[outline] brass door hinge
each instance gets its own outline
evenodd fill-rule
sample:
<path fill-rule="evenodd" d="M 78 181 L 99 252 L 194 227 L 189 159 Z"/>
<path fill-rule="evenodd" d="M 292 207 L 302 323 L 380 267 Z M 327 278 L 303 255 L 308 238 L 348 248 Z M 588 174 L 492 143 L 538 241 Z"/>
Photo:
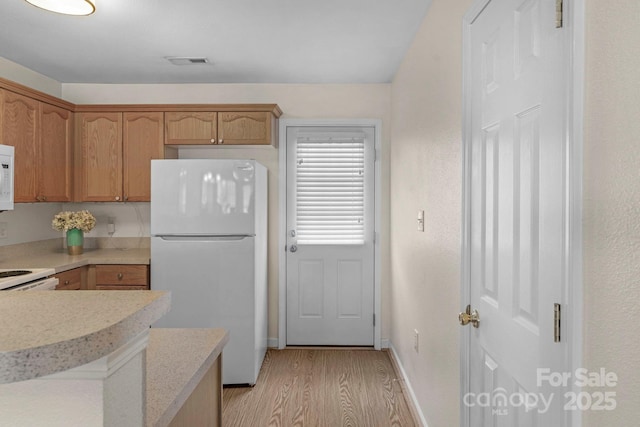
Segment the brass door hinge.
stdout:
<path fill-rule="evenodd" d="M 563 26 L 563 0 L 556 0 L 556 28 L 562 28 Z"/>
<path fill-rule="evenodd" d="M 561 342 L 561 304 L 555 303 L 554 306 L 554 342 L 558 343 Z"/>

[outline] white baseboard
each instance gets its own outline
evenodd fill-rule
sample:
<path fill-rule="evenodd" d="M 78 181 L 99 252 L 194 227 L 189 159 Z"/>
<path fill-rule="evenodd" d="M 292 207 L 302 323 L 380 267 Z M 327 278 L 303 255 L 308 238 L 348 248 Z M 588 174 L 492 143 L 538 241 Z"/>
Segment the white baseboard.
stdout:
<path fill-rule="evenodd" d="M 268 338 L 267 343 L 267 347 L 270 348 L 279 348 L 279 339 L 277 338 Z M 381 347 L 382 349 L 386 349 L 390 348 L 390 340 L 388 339 L 383 339 L 385 338 L 381 339 Z"/>
<path fill-rule="evenodd" d="M 428 427 L 425 417 L 421 409 L 408 377 L 393 345 L 389 340 L 386 340 L 388 347 L 385 347 L 390 349 L 390 354 L 393 360 L 392 360 L 395 365 L 399 370 L 401 375 L 404 382 L 405 387 L 408 392 L 415 414 L 419 418 L 418 422 L 419 421 L 423 427 Z"/>

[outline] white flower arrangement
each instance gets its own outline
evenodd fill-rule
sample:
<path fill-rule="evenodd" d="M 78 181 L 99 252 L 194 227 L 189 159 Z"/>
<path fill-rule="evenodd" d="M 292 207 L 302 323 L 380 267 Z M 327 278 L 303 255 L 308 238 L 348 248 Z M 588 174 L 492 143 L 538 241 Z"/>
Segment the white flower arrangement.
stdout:
<path fill-rule="evenodd" d="M 67 231 L 75 228 L 87 232 L 93 229 L 96 224 L 96 219 L 89 211 L 85 210 L 75 212 L 67 211 L 61 212 L 54 216 L 52 223 L 53 229 L 60 231 Z"/>

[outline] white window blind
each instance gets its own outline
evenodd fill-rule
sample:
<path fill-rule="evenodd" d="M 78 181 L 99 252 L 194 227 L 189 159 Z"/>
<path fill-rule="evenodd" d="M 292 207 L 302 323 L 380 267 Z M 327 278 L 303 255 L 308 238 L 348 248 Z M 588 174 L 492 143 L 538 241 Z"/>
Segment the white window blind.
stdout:
<path fill-rule="evenodd" d="M 296 157 L 296 235 L 298 244 L 332 244 L 353 245 L 364 244 L 364 234 L 365 226 L 364 207 L 365 137 L 339 139 L 335 138 L 303 137 L 297 140 Z"/>

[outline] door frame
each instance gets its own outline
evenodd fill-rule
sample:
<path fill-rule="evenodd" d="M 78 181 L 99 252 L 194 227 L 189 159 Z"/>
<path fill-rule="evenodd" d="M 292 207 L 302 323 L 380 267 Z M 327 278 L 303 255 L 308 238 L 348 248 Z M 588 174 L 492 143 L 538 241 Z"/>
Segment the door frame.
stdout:
<path fill-rule="evenodd" d="M 279 120 L 279 244 L 279 288 L 278 317 L 278 349 L 286 348 L 286 314 L 287 310 L 286 299 L 286 279 L 287 275 L 286 260 L 284 253 L 287 242 L 286 232 L 287 228 L 286 206 L 287 196 L 286 188 L 287 184 L 287 127 L 336 127 L 341 126 L 374 127 L 374 147 L 375 151 L 374 172 L 374 289 L 374 315 L 376 320 L 374 326 L 374 349 L 381 350 L 381 259 L 380 240 L 382 201 L 381 169 L 382 135 L 382 121 L 378 119 L 299 119 L 289 118 Z"/>
<path fill-rule="evenodd" d="M 583 365 L 583 300 L 582 217 L 583 133 L 584 101 L 584 72 L 585 54 L 584 43 L 585 9 L 584 0 L 563 0 L 563 25 L 566 29 L 563 42 L 566 53 L 564 67 L 565 77 L 568 83 L 564 111 L 566 130 L 565 172 L 568 186 L 565 201 L 566 216 L 564 220 L 565 246 L 564 300 L 563 335 L 568 341 L 569 352 L 567 364 L 572 373 Z M 463 145 L 462 166 L 462 255 L 460 312 L 462 312 L 470 300 L 470 259 L 469 255 L 470 239 L 470 171 L 471 107 L 471 75 L 469 71 L 471 63 L 471 24 L 485 8 L 491 0 L 475 0 L 463 17 L 463 87 L 462 141 Z M 460 426 L 470 427 L 469 409 L 462 404 L 464 395 L 470 388 L 469 357 L 470 328 L 461 328 L 460 343 Z M 580 411 L 575 411 L 569 414 L 571 427 L 582 426 L 582 415 Z M 581 391 L 574 383 L 572 391 L 577 392 Z"/>

